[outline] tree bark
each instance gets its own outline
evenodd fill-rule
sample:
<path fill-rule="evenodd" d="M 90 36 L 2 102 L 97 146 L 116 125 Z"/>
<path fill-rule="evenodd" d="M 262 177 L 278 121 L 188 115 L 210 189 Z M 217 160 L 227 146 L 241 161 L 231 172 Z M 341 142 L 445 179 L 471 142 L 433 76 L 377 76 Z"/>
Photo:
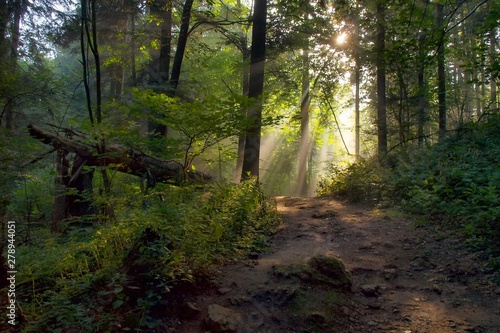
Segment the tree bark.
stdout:
<path fill-rule="evenodd" d="M 193 0 L 186 0 L 184 4 L 183 9 L 181 20 L 181 24 L 179 34 L 176 52 L 174 59 L 170 81 L 170 92 L 169 92 L 171 96 L 175 95 L 179 80 L 182 66 L 182 63 L 188 38 L 189 26 L 191 15 L 191 11 L 193 3 Z"/>
<path fill-rule="evenodd" d="M 240 46 L 242 53 L 243 70 L 242 71 L 242 91 L 244 96 L 248 96 L 249 88 L 249 82 L 250 70 L 248 64 L 251 54 L 247 44 L 247 37 L 243 31 L 240 31 L 240 37 L 239 41 L 241 45 Z M 245 133 L 241 133 L 238 138 L 238 153 L 236 166 L 235 171 L 235 181 L 238 183 L 241 179 L 243 164 L 245 149 L 245 140 L 246 138 Z M 246 111 L 243 107 L 241 111 L 243 115 L 246 115 Z"/>
<path fill-rule="evenodd" d="M 440 140 L 444 138 L 446 133 L 446 124 L 447 120 L 446 109 L 446 84 L 445 61 L 444 38 L 445 40 L 445 30 L 443 26 L 444 21 L 444 5 L 440 4 L 437 4 L 437 12 L 436 23 L 438 28 L 440 32 L 437 51 L 438 78 L 438 113 L 439 135 Z"/>
<path fill-rule="evenodd" d="M 262 97 L 264 81 L 264 75 L 266 48 L 266 30 L 267 0 L 255 0 L 254 5 L 254 9 L 252 33 L 251 60 L 250 67 L 249 90 L 248 97 L 256 99 L 256 103 L 248 111 L 247 116 L 253 123 L 251 127 L 247 129 L 245 141 L 245 150 L 242 169 L 242 179 L 248 179 L 251 177 L 259 178 L 260 152 L 261 130 L 262 108 Z"/>
<path fill-rule="evenodd" d="M 360 160 L 360 127 L 361 129 L 360 120 L 360 85 L 361 81 L 360 70 L 361 65 L 360 62 L 360 54 L 359 56 L 360 51 L 359 30 L 359 22 L 356 22 L 356 35 L 355 56 L 354 54 L 355 60 L 355 156 L 356 160 Z"/>
<path fill-rule="evenodd" d="M 387 126 L 386 103 L 386 72 L 385 49 L 385 8 L 383 3 L 379 0 L 377 3 L 377 27 L 376 50 L 377 83 L 377 112 L 378 154 L 380 158 L 385 155 L 387 151 Z"/>
<path fill-rule="evenodd" d="M 28 129 L 31 136 L 41 141 L 67 153 L 74 153 L 84 160 L 86 166 L 105 166 L 126 173 L 142 177 L 147 177 L 152 179 L 156 182 L 173 182 L 177 184 L 186 180 L 198 182 L 203 182 L 210 181 L 212 177 L 201 172 L 188 170 L 185 170 L 182 164 L 175 161 L 165 161 L 143 153 L 120 145 L 115 143 L 108 143 L 105 148 L 104 152 L 98 154 L 98 143 L 91 143 L 87 138 L 68 129 L 66 132 L 71 137 L 62 137 L 33 125 L 29 125 Z"/>
<path fill-rule="evenodd" d="M 417 124 L 418 144 L 419 147 L 422 148 L 424 144 L 425 132 L 425 125 L 427 117 L 426 106 L 426 97 L 425 74 L 425 56 L 424 43 L 426 36 L 424 32 L 419 38 L 419 54 L 418 75 L 417 73 L 418 81 L 418 120 Z"/>
<path fill-rule="evenodd" d="M 302 81 L 301 111 L 300 140 L 298 155 L 298 171 L 296 189 L 295 191 L 297 196 L 302 196 L 306 195 L 307 189 L 307 169 L 309 157 L 309 110 L 311 101 L 310 94 L 309 56 L 309 51 L 306 49 L 303 54 Z"/>
<path fill-rule="evenodd" d="M 490 84 L 490 94 L 491 106 L 491 110 L 496 113 L 498 108 L 497 97 L 497 86 L 496 82 L 498 74 L 495 70 L 491 73 Z M 496 33 L 497 29 L 493 28 L 490 33 L 490 53 L 489 55 L 491 64 L 496 63 L 496 46 L 497 48 Z"/>
<path fill-rule="evenodd" d="M 20 29 L 21 19 L 25 10 L 25 5 L 22 0 L 15 0 L 13 3 L 14 8 L 13 9 L 13 19 L 11 31 L 10 59 L 9 60 L 12 71 L 17 71 L 17 65 L 19 49 L 20 37 Z M 11 99 L 7 104 L 5 108 L 6 122 L 6 129 L 10 130 L 13 129 L 14 118 L 14 114 L 16 106 L 16 102 L 15 99 Z"/>

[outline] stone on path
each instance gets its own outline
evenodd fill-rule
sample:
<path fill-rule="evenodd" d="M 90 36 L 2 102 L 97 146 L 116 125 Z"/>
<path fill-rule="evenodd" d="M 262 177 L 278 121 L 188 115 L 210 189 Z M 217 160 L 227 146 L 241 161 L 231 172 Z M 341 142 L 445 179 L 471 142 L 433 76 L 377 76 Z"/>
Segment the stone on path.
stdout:
<path fill-rule="evenodd" d="M 231 309 L 226 308 L 221 306 L 217 304 L 213 304 L 208 307 L 208 315 L 206 319 L 206 325 L 210 332 L 215 333 L 234 333 L 238 331 L 239 326 L 242 322 L 242 316 L 237 312 Z"/>

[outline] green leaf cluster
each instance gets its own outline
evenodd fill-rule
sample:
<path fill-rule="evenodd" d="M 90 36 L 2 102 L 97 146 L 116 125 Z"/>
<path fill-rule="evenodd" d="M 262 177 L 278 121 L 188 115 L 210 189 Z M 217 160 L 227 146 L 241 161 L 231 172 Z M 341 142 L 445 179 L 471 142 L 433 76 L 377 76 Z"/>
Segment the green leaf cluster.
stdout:
<path fill-rule="evenodd" d="M 173 301 L 169 298 L 173 286 L 196 281 L 210 271 L 213 264 L 239 259 L 251 252 L 265 251 L 267 237 L 274 231 L 280 223 L 274 204 L 267 199 L 256 180 L 236 185 L 222 183 L 200 186 L 177 187 L 161 184 L 144 196 L 142 205 L 116 205 L 117 220 L 104 225 L 97 225 L 93 227 L 68 226 L 62 237 L 40 229 L 36 231 L 39 237 L 30 244 L 18 246 L 19 265 L 18 286 L 18 297 L 22 304 L 27 323 L 23 328 L 23 332 L 54 332 L 77 328 L 90 332 L 128 330 L 154 326 L 159 323 L 155 313 L 155 308 L 167 306 Z M 152 239 L 147 234 L 156 235 Z"/>
<path fill-rule="evenodd" d="M 424 217 L 461 231 L 465 241 L 474 249 L 484 249 L 488 251 L 492 265 L 498 268 L 500 253 L 500 230 L 499 226 L 500 206 L 500 137 L 500 116 L 491 116 L 486 120 L 476 123 L 469 123 L 442 142 L 429 148 L 416 151 L 410 154 L 391 157 L 383 166 L 377 161 L 361 161 L 342 167 L 332 164 L 328 167 L 326 175 L 319 184 L 319 194 L 357 201 L 362 200 L 366 201 L 389 202 L 400 206 L 404 211 Z"/>

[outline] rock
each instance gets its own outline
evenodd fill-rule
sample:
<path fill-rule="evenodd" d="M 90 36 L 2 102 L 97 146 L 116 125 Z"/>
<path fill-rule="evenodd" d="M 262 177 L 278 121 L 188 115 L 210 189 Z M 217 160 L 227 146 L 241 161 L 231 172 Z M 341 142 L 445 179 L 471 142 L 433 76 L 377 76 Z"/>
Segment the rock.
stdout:
<path fill-rule="evenodd" d="M 261 290 L 252 297 L 258 302 L 263 303 L 271 303 L 276 306 L 279 307 L 285 306 L 287 304 L 297 295 L 297 288 L 290 286 L 283 287 L 279 287 L 275 289 Z"/>
<path fill-rule="evenodd" d="M 380 286 L 376 285 L 366 284 L 368 285 L 361 285 L 360 288 L 361 291 L 364 296 L 369 297 L 377 297 L 381 295 L 380 290 L 381 290 Z"/>
<path fill-rule="evenodd" d="M 436 284 L 433 284 L 431 288 L 432 291 L 439 295 L 443 294 L 442 293 L 442 289 Z"/>
<path fill-rule="evenodd" d="M 180 305 L 179 305 L 178 309 L 179 313 L 179 319 L 184 320 L 192 320 L 196 318 L 201 314 L 201 310 L 196 307 L 196 305 L 190 302 L 187 302 Z"/>
<path fill-rule="evenodd" d="M 317 278 L 318 282 L 325 282 L 330 285 L 340 289 L 346 290 L 350 290 L 352 286 L 352 278 L 346 270 L 344 264 L 339 260 L 333 257 L 321 255 L 311 258 L 306 264 L 320 274 Z M 325 279 L 320 275 L 322 275 L 328 278 Z"/>
<path fill-rule="evenodd" d="M 397 276 L 397 270 L 393 268 L 389 269 L 385 269 L 383 272 L 384 278 L 387 280 L 394 280 Z"/>
<path fill-rule="evenodd" d="M 223 287 L 218 289 L 218 293 L 221 295 L 224 295 L 232 291 L 232 288 L 229 288 Z"/>
<path fill-rule="evenodd" d="M 251 252 L 248 257 L 249 257 L 249 259 L 253 260 L 257 260 L 259 258 L 260 254 L 256 252 Z"/>
<path fill-rule="evenodd" d="M 221 306 L 217 304 L 213 304 L 208 307 L 208 315 L 205 321 L 207 329 L 214 333 L 234 333 L 238 331 L 239 326 L 242 322 L 242 315 L 235 311 Z"/>
<path fill-rule="evenodd" d="M 410 262 L 410 266 L 412 267 L 414 271 L 423 271 L 421 270 L 432 268 L 436 266 L 427 260 L 429 259 L 427 259 L 422 257 L 418 257 L 416 258 Z"/>
<path fill-rule="evenodd" d="M 325 218 L 323 219 L 333 218 L 338 216 L 338 213 L 332 210 L 327 210 L 329 211 L 321 212 L 316 212 L 311 215 L 312 218 Z"/>
<path fill-rule="evenodd" d="M 305 316 L 304 321 L 308 327 L 321 328 L 325 328 L 327 325 L 327 318 L 323 313 L 317 312 L 313 312 Z"/>
<path fill-rule="evenodd" d="M 351 277 L 340 260 L 328 256 L 320 255 L 312 258 L 305 263 L 286 265 L 277 265 L 273 267 L 273 275 L 279 279 L 295 279 L 307 284 L 320 285 L 325 285 L 344 291 L 350 291 L 352 286 L 352 281 Z"/>

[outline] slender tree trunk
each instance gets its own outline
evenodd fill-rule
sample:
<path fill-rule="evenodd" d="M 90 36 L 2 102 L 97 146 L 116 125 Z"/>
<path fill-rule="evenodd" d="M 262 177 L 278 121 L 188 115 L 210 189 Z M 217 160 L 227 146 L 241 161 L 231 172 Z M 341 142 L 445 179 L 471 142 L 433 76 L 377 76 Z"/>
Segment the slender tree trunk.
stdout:
<path fill-rule="evenodd" d="M 67 213 L 66 204 L 66 193 L 67 191 L 66 182 L 64 178 L 67 173 L 67 167 L 65 161 L 65 153 L 61 150 L 57 150 L 55 163 L 56 165 L 56 172 L 55 183 L 54 200 L 52 210 L 52 223 L 51 227 L 53 231 L 59 231 L 61 221 L 68 217 Z"/>
<path fill-rule="evenodd" d="M 186 46 L 188 38 L 189 26 L 191 15 L 193 0 L 186 0 L 184 4 L 183 9 L 181 20 L 181 24 L 179 34 L 176 52 L 174 58 L 170 80 L 170 88 L 169 95 L 174 96 L 178 85 Z"/>
<path fill-rule="evenodd" d="M 130 46 L 130 74 L 131 86 L 135 87 L 137 84 L 136 58 L 136 29 L 135 24 L 136 26 L 135 20 L 136 16 L 135 9 L 129 16 L 128 22 L 130 26 L 130 34 L 129 38 Z"/>
<path fill-rule="evenodd" d="M 247 45 L 248 43 L 247 37 L 242 30 L 240 33 L 240 41 L 241 45 L 243 66 L 242 77 L 242 91 L 244 96 L 248 96 L 249 88 L 249 79 L 250 73 L 249 60 L 251 55 Z M 237 162 L 235 172 L 235 181 L 239 183 L 241 179 L 245 148 L 245 141 L 246 137 L 245 133 L 241 133 L 238 138 L 238 151 Z M 241 111 L 246 116 L 246 111 L 243 107 Z"/>
<path fill-rule="evenodd" d="M 425 74 L 425 53 L 424 48 L 425 34 L 422 34 L 419 39 L 419 51 L 418 78 L 418 120 L 417 125 L 418 145 L 421 149 L 424 144 L 425 130 L 425 126 L 427 117 L 426 98 Z"/>
<path fill-rule="evenodd" d="M 167 84 L 169 76 L 171 57 L 172 26 L 173 23 L 172 18 L 172 10 L 173 4 L 172 0 L 165 1 L 158 1 L 152 4 L 151 10 L 162 19 L 160 35 L 160 53 L 158 71 L 158 76 L 155 80 L 155 84 L 159 84 L 161 86 Z M 168 128 L 163 124 L 150 124 L 155 134 L 162 136 L 167 136 Z M 175 96 L 175 89 L 171 90 L 170 84 L 167 88 L 167 93 L 171 96 Z M 188 19 L 187 28 L 189 27 L 189 16 Z M 177 66 L 181 66 L 181 63 L 174 65 Z M 181 52 L 179 48 L 176 52 Z M 183 54 L 180 61 L 182 62 Z M 182 53 L 185 53 L 183 48 Z M 190 17 L 190 10 L 188 14 Z M 187 39 L 187 32 L 185 36 Z M 180 69 L 179 74 L 180 76 Z"/>
<path fill-rule="evenodd" d="M 6 32 L 7 34 L 7 28 L 9 20 L 9 16 L 8 5 L 7 0 L 0 0 L 0 59 L 4 60 L 7 54 L 7 38 Z"/>
<path fill-rule="evenodd" d="M 440 140 L 444 138 L 446 134 L 447 115 L 446 112 L 447 107 L 446 102 L 446 84 L 445 61 L 445 47 L 444 43 L 445 35 L 445 31 L 443 25 L 444 21 L 444 5 L 440 4 L 437 4 L 437 16 L 436 23 L 438 28 L 440 32 L 440 38 L 438 43 L 437 54 L 438 76 L 438 114 L 439 136 Z"/>
<path fill-rule="evenodd" d="M 172 31 L 172 9 L 173 5 L 172 0 L 165 1 L 166 8 L 164 8 L 163 22 L 161 24 L 160 49 L 159 70 L 160 84 L 164 83 L 168 80 L 170 67 L 170 59 Z"/>
<path fill-rule="evenodd" d="M 497 97 L 497 84 L 496 82 L 498 73 L 495 71 L 491 73 L 490 86 L 490 91 L 491 109 L 495 112 L 496 112 L 498 108 Z M 490 60 L 491 64 L 497 63 L 496 62 L 496 49 L 497 45 L 496 38 L 496 33 L 497 29 L 493 28 L 491 31 L 490 36 Z"/>
<path fill-rule="evenodd" d="M 17 72 L 17 65 L 19 49 L 20 35 L 20 29 L 21 19 L 24 12 L 24 5 L 23 0 L 15 0 L 13 3 L 14 6 L 13 11 L 14 16 L 11 31 L 10 59 L 9 60 L 12 71 Z M 6 122 L 6 129 L 11 130 L 13 129 L 14 117 L 16 103 L 14 98 L 10 98 L 5 108 Z"/>
<path fill-rule="evenodd" d="M 242 171 L 242 179 L 247 179 L 251 177 L 259 178 L 260 152 L 261 130 L 262 106 L 262 97 L 264 81 L 264 75 L 266 48 L 266 30 L 267 0 L 254 0 L 254 9 L 252 33 L 251 62 L 250 67 L 249 92 L 248 97 L 255 98 L 257 102 L 251 107 L 247 114 L 248 117 L 253 123 L 251 127 L 247 129 L 245 143 L 245 150 Z"/>
<path fill-rule="evenodd" d="M 377 27 L 376 50 L 377 83 L 377 109 L 378 141 L 378 154 L 380 158 L 385 155 L 387 151 L 387 127 L 386 104 L 386 72 L 385 49 L 385 8 L 382 1 L 377 1 Z"/>
<path fill-rule="evenodd" d="M 309 121 L 310 97 L 310 86 L 309 63 L 309 51 L 306 49 L 303 54 L 302 81 L 301 111 L 300 141 L 298 153 L 298 175 L 295 193 L 300 196 L 306 195 L 307 189 L 307 169 L 309 157 Z"/>
<path fill-rule="evenodd" d="M 361 129 L 360 120 L 360 66 L 361 66 L 360 61 L 360 26 L 359 21 L 356 21 L 355 44 L 354 54 L 355 62 L 355 156 L 356 160 L 360 160 L 360 127 Z M 356 2 L 356 8 L 358 6 Z"/>

